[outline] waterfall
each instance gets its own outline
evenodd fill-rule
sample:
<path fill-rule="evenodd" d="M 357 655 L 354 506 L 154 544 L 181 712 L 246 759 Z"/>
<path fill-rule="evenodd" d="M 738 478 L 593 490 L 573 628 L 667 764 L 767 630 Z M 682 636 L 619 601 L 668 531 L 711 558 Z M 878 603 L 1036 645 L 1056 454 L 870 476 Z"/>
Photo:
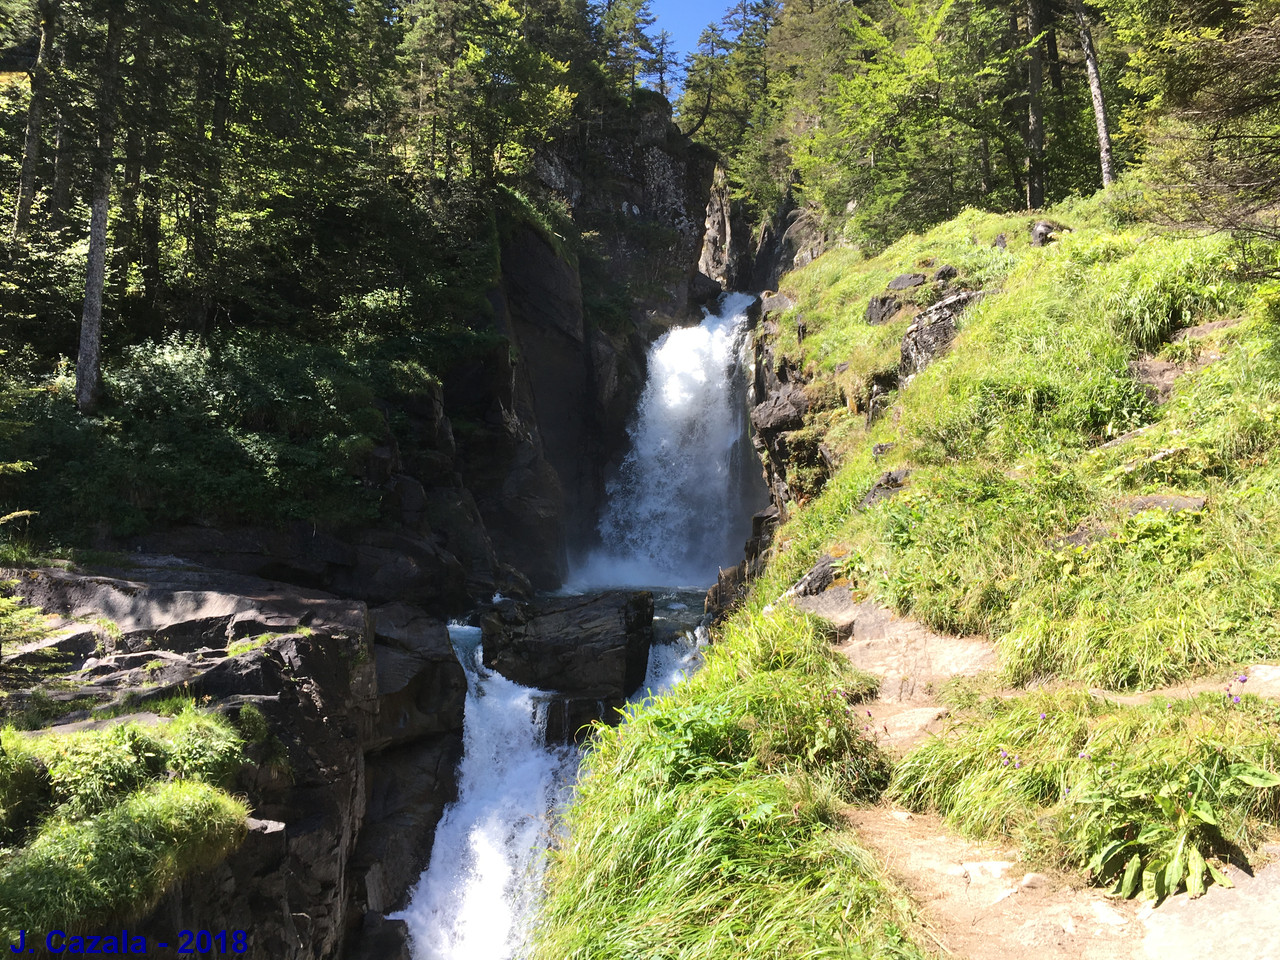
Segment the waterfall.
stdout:
<path fill-rule="evenodd" d="M 459 799 L 447 808 L 437 828 L 430 863 L 412 893 L 409 908 L 396 917 L 408 922 L 415 960 L 510 960 L 519 956 L 526 941 L 533 897 L 537 894 L 554 809 L 563 802 L 576 769 L 577 753 L 573 747 L 545 745 L 546 703 L 539 693 L 485 670 L 481 663 L 480 628 L 451 625 L 450 635 L 467 676 L 468 688 L 464 721 L 464 754 L 458 770 Z"/>
<path fill-rule="evenodd" d="M 458 770 L 459 799 L 447 807 L 437 828 L 430 863 L 413 890 L 408 908 L 392 917 L 408 923 L 414 960 L 521 960 L 525 955 L 556 812 L 570 798 L 579 756 L 576 747 L 546 745 L 547 694 L 515 683 L 483 668 L 479 628 L 450 624 L 450 636 L 467 676 L 468 689 L 464 720 L 464 754 Z M 701 663 L 697 642 L 690 639 L 653 646 L 645 679 L 637 695 L 660 694 L 682 680 Z"/>
<path fill-rule="evenodd" d="M 736 562 L 748 533 L 751 512 L 767 498 L 746 430 L 748 309 L 753 297 L 734 294 L 698 327 L 668 331 L 650 350 L 648 381 L 630 434 L 632 447 L 609 491 L 609 505 L 600 524 L 602 546 L 579 565 L 575 579 L 581 587 L 699 585 L 694 592 L 669 591 L 655 600 L 655 642 L 639 697 L 664 692 L 698 667 L 707 630 L 697 624 L 704 588 L 716 579 L 719 566 Z M 483 668 L 480 628 L 454 625 L 449 632 L 468 682 L 464 722 L 464 755 L 458 769 L 459 799 L 447 807 L 438 826 L 429 865 L 412 892 L 408 908 L 394 917 L 408 923 L 414 960 L 524 960 L 543 876 L 545 852 L 554 832 L 557 811 L 570 799 L 579 755 L 572 746 L 548 746 L 545 735 L 549 694 L 523 687 Z"/>
<path fill-rule="evenodd" d="M 577 587 L 705 585 L 715 582 L 719 568 L 739 563 L 750 528 L 750 516 L 767 498 L 748 436 L 746 395 L 750 380 L 749 325 L 746 313 L 754 298 L 744 293 L 727 296 L 718 314 L 708 314 L 699 326 L 669 330 L 650 349 L 648 379 L 629 433 L 631 445 L 616 479 L 607 486 L 607 507 L 599 525 L 601 545 L 576 566 L 570 578 Z"/>

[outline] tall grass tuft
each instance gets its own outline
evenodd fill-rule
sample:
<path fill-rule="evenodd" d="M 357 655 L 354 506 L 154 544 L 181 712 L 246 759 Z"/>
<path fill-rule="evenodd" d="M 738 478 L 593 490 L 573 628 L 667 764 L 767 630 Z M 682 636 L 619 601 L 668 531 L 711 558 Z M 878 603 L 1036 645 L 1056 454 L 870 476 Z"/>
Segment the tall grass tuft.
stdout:
<path fill-rule="evenodd" d="M 16 941 L 19 929 L 47 930 L 55 928 L 90 931 L 133 920 L 150 909 L 173 883 L 186 874 L 218 862 L 239 844 L 245 833 L 246 806 L 213 787 L 198 782 L 176 781 L 133 792 L 121 803 L 91 818 L 76 821 L 56 819 L 47 824 L 31 843 L 0 864 L 0 936 Z"/>
<path fill-rule="evenodd" d="M 838 811 L 847 799 L 877 797 L 888 781 L 889 765 L 857 721 L 857 704 L 875 691 L 875 681 L 855 674 L 828 650 L 828 640 L 816 622 L 789 611 L 764 612 L 758 605 L 734 618 L 701 672 L 673 693 L 634 707 L 622 727 L 599 730 L 590 750 L 576 800 L 567 817 L 567 838 L 552 854 L 548 894 L 536 936 L 535 957 L 573 958 L 920 957 L 908 932 L 910 914 L 880 875 L 873 861 L 838 826 Z"/>

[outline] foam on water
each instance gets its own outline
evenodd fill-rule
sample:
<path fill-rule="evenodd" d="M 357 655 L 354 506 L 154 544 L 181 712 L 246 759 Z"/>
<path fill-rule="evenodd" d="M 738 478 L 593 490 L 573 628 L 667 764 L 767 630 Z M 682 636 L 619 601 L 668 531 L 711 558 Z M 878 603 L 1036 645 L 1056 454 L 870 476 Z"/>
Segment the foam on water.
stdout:
<path fill-rule="evenodd" d="M 469 681 L 464 723 L 464 756 L 459 767 L 459 799 L 447 808 L 437 829 L 430 864 L 413 891 L 410 906 L 396 917 L 408 921 L 415 960 L 510 960 L 522 956 L 555 810 L 566 798 L 577 764 L 577 751 L 570 747 L 549 747 L 545 744 L 546 706 L 539 693 L 482 669 L 479 628 L 450 626 L 450 634 Z"/>
<path fill-rule="evenodd" d="M 749 443 L 746 396 L 749 384 L 748 323 L 746 312 L 754 298 L 743 293 L 727 296 L 719 313 L 707 315 L 699 326 L 669 330 L 651 347 L 647 382 L 629 433 L 631 445 L 617 478 L 607 486 L 607 506 L 598 526 L 602 545 L 576 564 L 571 579 L 577 587 L 707 585 L 715 581 L 719 568 L 737 563 L 750 530 L 750 515 L 766 500 L 759 467 Z"/>

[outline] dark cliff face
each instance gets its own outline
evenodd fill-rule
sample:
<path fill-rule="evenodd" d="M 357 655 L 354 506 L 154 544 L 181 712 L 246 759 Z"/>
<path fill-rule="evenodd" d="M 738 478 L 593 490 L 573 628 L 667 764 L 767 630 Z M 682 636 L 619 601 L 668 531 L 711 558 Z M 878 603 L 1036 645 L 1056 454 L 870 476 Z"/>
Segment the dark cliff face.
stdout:
<path fill-rule="evenodd" d="M 632 307 L 632 318 L 646 339 L 676 322 L 696 318 L 708 292 L 699 282 L 699 260 L 707 227 L 707 212 L 716 166 L 715 155 L 686 138 L 672 121 L 670 103 L 651 91 L 637 91 L 631 105 L 598 129 L 587 127 L 575 141 L 559 143 L 539 156 L 534 167 L 542 186 L 558 196 L 568 206 L 581 229 L 594 237 L 594 254 L 605 261 L 610 280 L 625 285 Z"/>
<path fill-rule="evenodd" d="M 539 226 L 509 223 L 503 231 L 500 280 L 490 295 L 494 329 L 505 342 L 487 357 L 458 366 L 445 377 L 445 407 L 455 422 L 459 471 L 482 516 L 498 561 L 516 568 L 539 590 L 559 587 L 566 572 L 567 552 L 591 541 L 609 469 L 625 454 L 627 424 L 643 387 L 647 346 L 670 325 L 692 319 L 708 293 L 699 273 L 715 159 L 690 143 L 671 122 L 669 104 L 649 95 L 607 130 L 542 153 L 535 164 L 543 186 L 567 205 L 584 237 L 575 255 L 563 254 Z M 625 317 L 616 313 L 618 302 L 625 303 Z"/>

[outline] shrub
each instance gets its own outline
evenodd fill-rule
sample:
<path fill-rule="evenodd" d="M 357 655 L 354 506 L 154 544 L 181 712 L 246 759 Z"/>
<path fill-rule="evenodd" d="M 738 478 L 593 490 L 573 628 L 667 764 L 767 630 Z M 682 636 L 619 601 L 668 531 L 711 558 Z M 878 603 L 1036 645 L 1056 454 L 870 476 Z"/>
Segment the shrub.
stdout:
<path fill-rule="evenodd" d="M 18 929 L 94 930 L 135 919 L 151 908 L 174 882 L 191 872 L 216 864 L 240 843 L 245 833 L 246 806 L 205 783 L 180 781 L 155 785 L 131 794 L 119 804 L 83 821 L 57 818 L 45 824 L 34 841 L 0 864 L 0 936 L 16 941 Z"/>

